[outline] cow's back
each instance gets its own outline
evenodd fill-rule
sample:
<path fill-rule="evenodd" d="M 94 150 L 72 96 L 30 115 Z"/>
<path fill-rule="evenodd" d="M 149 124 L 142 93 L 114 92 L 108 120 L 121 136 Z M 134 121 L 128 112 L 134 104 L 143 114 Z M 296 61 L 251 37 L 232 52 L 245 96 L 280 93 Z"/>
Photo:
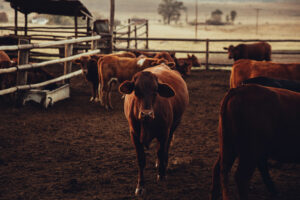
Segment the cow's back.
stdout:
<path fill-rule="evenodd" d="M 256 77 L 261 76 L 279 79 L 294 80 L 300 80 L 300 64 L 296 63 L 285 64 L 261 61 L 250 60 L 246 59 L 242 59 L 237 61 L 236 61 L 232 67 L 232 69 L 230 79 L 230 88 L 234 88 L 238 86 L 244 81 L 248 79 Z"/>
<path fill-rule="evenodd" d="M 300 139 L 299 129 L 300 119 L 300 95 L 299 93 L 283 89 L 266 87 L 253 84 L 249 84 L 238 88 L 231 89 L 224 98 L 222 102 L 220 118 L 220 123 L 222 131 L 220 136 L 222 141 L 231 141 L 231 144 L 227 144 L 227 147 L 234 145 L 233 149 L 236 149 L 238 154 L 248 152 L 254 150 L 255 156 L 266 156 L 278 160 L 288 162 L 300 162 L 300 149 L 298 146 L 298 142 Z"/>
<path fill-rule="evenodd" d="M 259 43 L 250 44 L 249 43 L 245 49 L 247 57 L 246 55 L 244 58 L 260 61 L 265 60 L 269 61 L 271 58 L 271 47 L 268 43 L 264 42 L 257 42 Z"/>

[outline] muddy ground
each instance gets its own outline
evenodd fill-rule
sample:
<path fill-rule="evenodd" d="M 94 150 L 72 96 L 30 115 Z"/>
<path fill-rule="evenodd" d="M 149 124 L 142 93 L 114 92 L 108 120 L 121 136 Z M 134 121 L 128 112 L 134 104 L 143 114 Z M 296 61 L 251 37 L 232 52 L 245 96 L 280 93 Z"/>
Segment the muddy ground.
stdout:
<path fill-rule="evenodd" d="M 81 76 L 71 79 L 71 98 L 57 103 L 52 107 L 45 109 L 39 105 L 31 103 L 21 108 L 16 108 L 1 103 L 0 110 L 0 199 L 102 199 L 135 199 L 134 192 L 137 179 L 137 168 L 135 160 L 135 152 L 128 133 L 128 125 L 123 113 L 123 101 L 117 92 L 113 93 L 114 111 L 107 112 L 97 104 L 89 102 L 90 94 L 89 86 Z M 170 163 L 166 182 L 157 184 L 156 180 L 155 159 L 155 141 L 147 152 L 147 165 L 145 171 L 146 186 L 147 192 L 144 199 L 157 199 L 161 200 L 172 199 L 208 199 L 211 177 L 211 169 L 218 152 L 218 135 L 217 131 L 218 121 L 219 103 L 228 89 L 229 81 L 229 71 L 193 71 L 193 75 L 186 79 L 190 94 L 190 103 L 185 113 L 181 124 L 175 133 L 175 141 L 170 150 Z M 251 180 L 250 193 L 250 199 L 280 199 L 293 200 L 300 199 L 300 167 L 293 164 L 286 164 L 271 169 L 271 174 L 281 194 L 276 198 L 270 198 L 257 170 Z M 234 179 L 230 178 L 232 190 L 236 195 Z"/>

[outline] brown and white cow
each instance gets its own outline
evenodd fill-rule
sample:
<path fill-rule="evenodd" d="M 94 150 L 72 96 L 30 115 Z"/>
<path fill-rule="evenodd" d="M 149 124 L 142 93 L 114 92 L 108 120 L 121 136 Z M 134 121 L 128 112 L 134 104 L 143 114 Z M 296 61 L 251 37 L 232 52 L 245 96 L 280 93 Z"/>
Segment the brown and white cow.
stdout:
<path fill-rule="evenodd" d="M 144 191 L 144 169 L 146 160 L 145 157 L 144 147 L 148 148 L 151 142 L 155 137 L 158 141 L 158 145 L 157 154 L 158 158 L 157 162 L 158 170 L 157 180 L 162 180 L 165 178 L 167 165 L 168 165 L 168 154 L 170 143 L 172 139 L 174 131 L 180 122 L 184 111 L 188 104 L 189 98 L 187 86 L 179 73 L 163 64 L 161 65 L 149 68 L 135 74 L 131 81 L 125 81 L 120 85 L 119 90 L 121 93 L 125 94 L 124 109 L 125 116 L 129 124 L 131 138 L 136 150 L 138 166 L 138 181 L 135 193 L 137 195 L 142 195 Z"/>
<path fill-rule="evenodd" d="M 234 88 L 238 86 L 244 81 L 248 79 L 256 77 L 261 76 L 272 78 L 290 80 L 300 80 L 300 63 L 288 63 L 288 64 L 268 62 L 262 61 L 257 61 L 246 59 L 242 59 L 235 62 L 232 68 L 230 79 L 230 88 Z"/>
<path fill-rule="evenodd" d="M 271 159 L 283 162 L 289 162 L 300 163 L 300 149 L 299 145 L 300 137 L 299 131 L 300 117 L 300 93 L 295 92 L 285 89 L 266 87 L 254 84 L 250 84 L 235 88 L 230 90 L 224 98 L 222 102 L 219 118 L 219 156 L 213 167 L 213 178 L 211 196 L 211 200 L 217 199 L 222 187 L 222 192 L 223 200 L 229 200 L 228 175 L 230 170 L 236 158 L 238 158 L 238 165 L 235 174 L 235 179 L 238 189 L 239 199 L 248 199 L 248 194 L 249 182 L 255 169 L 258 168 L 261 174 L 263 180 L 267 188 L 272 194 L 276 194 L 276 189 L 268 170 L 267 160 Z"/>
<path fill-rule="evenodd" d="M 109 56 L 106 56 L 98 60 L 98 68 L 100 84 L 99 90 L 100 100 L 101 104 L 104 105 L 107 110 L 114 108 L 111 103 L 111 97 L 112 83 L 118 82 L 121 83 L 126 80 L 131 80 L 132 76 L 136 73 L 146 68 L 158 65 L 162 63 L 170 64 L 171 66 L 175 63 L 168 63 L 165 59 L 143 58 L 131 58 L 119 57 L 113 55 Z"/>
<path fill-rule="evenodd" d="M 236 46 L 231 45 L 228 47 L 224 47 L 225 50 L 228 50 L 228 58 L 230 59 L 234 59 L 234 61 L 241 59 L 249 59 L 261 61 L 263 60 L 270 61 L 271 59 L 271 46 L 266 42 L 256 42 L 258 43 L 248 44 L 240 44 Z"/>

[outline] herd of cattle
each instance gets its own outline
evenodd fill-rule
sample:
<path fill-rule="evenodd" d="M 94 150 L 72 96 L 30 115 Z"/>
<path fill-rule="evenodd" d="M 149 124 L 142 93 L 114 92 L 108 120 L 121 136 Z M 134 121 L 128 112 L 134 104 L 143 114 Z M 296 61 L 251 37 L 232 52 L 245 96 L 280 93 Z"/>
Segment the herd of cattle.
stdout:
<path fill-rule="evenodd" d="M 265 42 L 250 44 L 241 44 L 235 47 L 231 45 L 228 49 L 229 58 L 234 58 L 230 79 L 230 89 L 222 100 L 219 117 L 219 156 L 213 167 L 211 195 L 211 200 L 218 199 L 222 190 L 223 200 L 229 200 L 228 176 L 234 162 L 238 157 L 238 165 L 235 176 L 240 199 L 248 199 L 249 180 L 257 166 L 268 190 L 273 194 L 278 193 L 269 173 L 267 160 L 270 158 L 282 162 L 300 163 L 300 149 L 298 145 L 300 138 L 299 128 L 300 120 L 300 63 L 283 64 L 271 62 L 271 46 Z M 113 108 L 111 101 L 111 92 L 114 84 L 120 83 L 119 90 L 124 96 L 124 112 L 129 124 L 131 138 L 136 150 L 138 167 L 138 181 L 135 194 L 139 196 L 143 194 L 145 189 L 144 173 L 145 161 L 145 155 L 144 148 L 148 148 L 154 137 L 158 140 L 157 158 L 156 165 L 158 169 L 157 181 L 165 179 L 168 162 L 168 153 L 173 134 L 180 122 L 189 101 L 188 89 L 183 77 L 190 75 L 192 66 L 200 66 L 198 59 L 193 55 L 186 58 L 176 58 L 174 53 L 163 52 L 155 53 L 133 51 L 119 54 L 83 56 L 79 59 L 74 60 L 74 64 L 80 65 L 86 80 L 92 84 L 92 96 L 90 101 L 99 102 L 108 110 Z M 2 51 L 0 55 L 1 61 L 5 60 L 6 64 L 1 63 L 1 68 L 13 65 L 8 56 Z M 1 83 L 6 82 L 1 75 Z"/>

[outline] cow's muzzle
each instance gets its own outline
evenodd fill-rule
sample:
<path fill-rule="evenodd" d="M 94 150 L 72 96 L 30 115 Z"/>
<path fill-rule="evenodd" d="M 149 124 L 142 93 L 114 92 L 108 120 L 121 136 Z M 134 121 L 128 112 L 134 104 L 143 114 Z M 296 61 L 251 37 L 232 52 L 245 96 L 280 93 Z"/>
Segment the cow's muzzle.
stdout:
<path fill-rule="evenodd" d="M 139 115 L 139 119 L 142 120 L 153 120 L 155 118 L 154 113 L 154 111 L 152 109 L 150 110 L 151 109 L 147 110 L 149 109 L 140 111 Z"/>

